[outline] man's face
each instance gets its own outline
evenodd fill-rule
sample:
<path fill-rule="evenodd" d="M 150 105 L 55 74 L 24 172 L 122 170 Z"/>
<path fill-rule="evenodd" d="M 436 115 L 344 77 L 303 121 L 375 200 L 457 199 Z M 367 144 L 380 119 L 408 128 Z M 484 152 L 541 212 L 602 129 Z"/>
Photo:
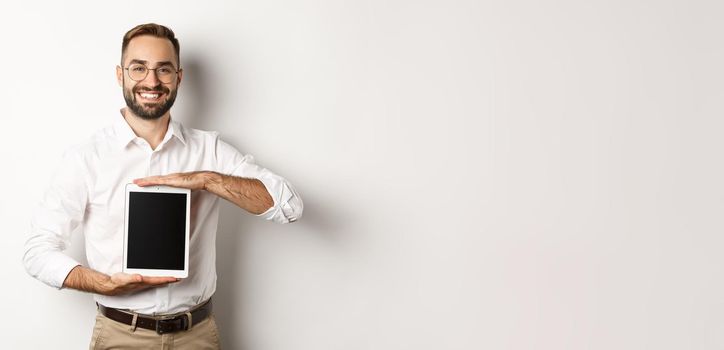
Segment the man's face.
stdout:
<path fill-rule="evenodd" d="M 128 45 L 123 60 L 123 67 L 117 67 L 117 79 L 123 90 L 124 98 L 129 109 L 137 116 L 143 119 L 150 120 L 158 119 L 169 111 L 175 100 L 183 72 L 179 71 L 177 76 L 169 82 L 160 81 L 155 69 L 165 67 L 175 71 L 179 69 L 173 45 L 168 39 L 146 35 L 133 38 Z M 145 78 L 134 82 L 126 68 L 138 64 L 142 64 L 149 69 Z"/>

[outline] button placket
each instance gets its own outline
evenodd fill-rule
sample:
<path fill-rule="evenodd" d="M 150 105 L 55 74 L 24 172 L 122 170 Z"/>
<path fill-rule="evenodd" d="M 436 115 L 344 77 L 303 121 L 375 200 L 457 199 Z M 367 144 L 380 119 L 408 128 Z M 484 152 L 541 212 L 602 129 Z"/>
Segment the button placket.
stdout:
<path fill-rule="evenodd" d="M 153 175 L 161 175 L 158 171 L 156 164 L 157 164 L 157 152 L 151 152 L 149 156 L 148 163 L 149 173 Z"/>

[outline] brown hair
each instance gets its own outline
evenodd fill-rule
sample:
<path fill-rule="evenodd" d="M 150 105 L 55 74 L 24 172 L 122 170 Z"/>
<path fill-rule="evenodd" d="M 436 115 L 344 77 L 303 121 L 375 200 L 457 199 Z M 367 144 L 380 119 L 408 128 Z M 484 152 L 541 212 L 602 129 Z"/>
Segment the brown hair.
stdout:
<path fill-rule="evenodd" d="M 146 35 L 156 36 L 155 37 L 168 39 L 172 44 L 175 50 L 178 65 L 180 66 L 180 48 L 179 41 L 177 40 L 173 31 L 165 26 L 153 23 L 146 24 L 142 24 L 135 27 L 130 30 L 124 35 L 122 45 L 122 54 L 121 58 L 122 60 L 121 64 L 123 64 L 123 59 L 128 45 L 131 40 L 137 36 Z"/>

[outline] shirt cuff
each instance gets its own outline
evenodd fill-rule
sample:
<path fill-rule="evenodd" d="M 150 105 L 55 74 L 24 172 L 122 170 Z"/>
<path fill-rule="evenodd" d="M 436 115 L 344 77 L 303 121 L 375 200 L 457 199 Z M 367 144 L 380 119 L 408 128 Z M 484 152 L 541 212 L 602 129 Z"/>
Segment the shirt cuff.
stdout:
<path fill-rule="evenodd" d="M 37 278 L 44 283 L 57 289 L 62 289 L 65 280 L 72 269 L 81 264 L 72 258 L 61 252 L 51 252 L 44 258 L 45 262 L 42 270 L 38 273 Z"/>
<path fill-rule="evenodd" d="M 272 207 L 257 216 L 264 218 L 264 219 L 280 223 L 289 223 L 297 220 L 294 209 L 289 202 L 294 195 L 290 188 L 287 185 L 281 178 L 267 177 L 263 177 L 257 179 L 264 184 L 264 185 L 272 198 L 274 203 Z"/>

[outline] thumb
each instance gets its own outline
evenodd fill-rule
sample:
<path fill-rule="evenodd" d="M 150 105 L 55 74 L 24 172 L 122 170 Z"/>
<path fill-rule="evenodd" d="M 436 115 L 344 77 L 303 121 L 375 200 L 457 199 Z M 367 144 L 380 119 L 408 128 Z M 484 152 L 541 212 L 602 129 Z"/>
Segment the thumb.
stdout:
<path fill-rule="evenodd" d="M 117 273 L 112 276 L 112 281 L 113 279 L 115 283 L 126 285 L 124 284 L 138 283 L 142 281 L 142 276 L 139 274 L 135 274 Z"/>

